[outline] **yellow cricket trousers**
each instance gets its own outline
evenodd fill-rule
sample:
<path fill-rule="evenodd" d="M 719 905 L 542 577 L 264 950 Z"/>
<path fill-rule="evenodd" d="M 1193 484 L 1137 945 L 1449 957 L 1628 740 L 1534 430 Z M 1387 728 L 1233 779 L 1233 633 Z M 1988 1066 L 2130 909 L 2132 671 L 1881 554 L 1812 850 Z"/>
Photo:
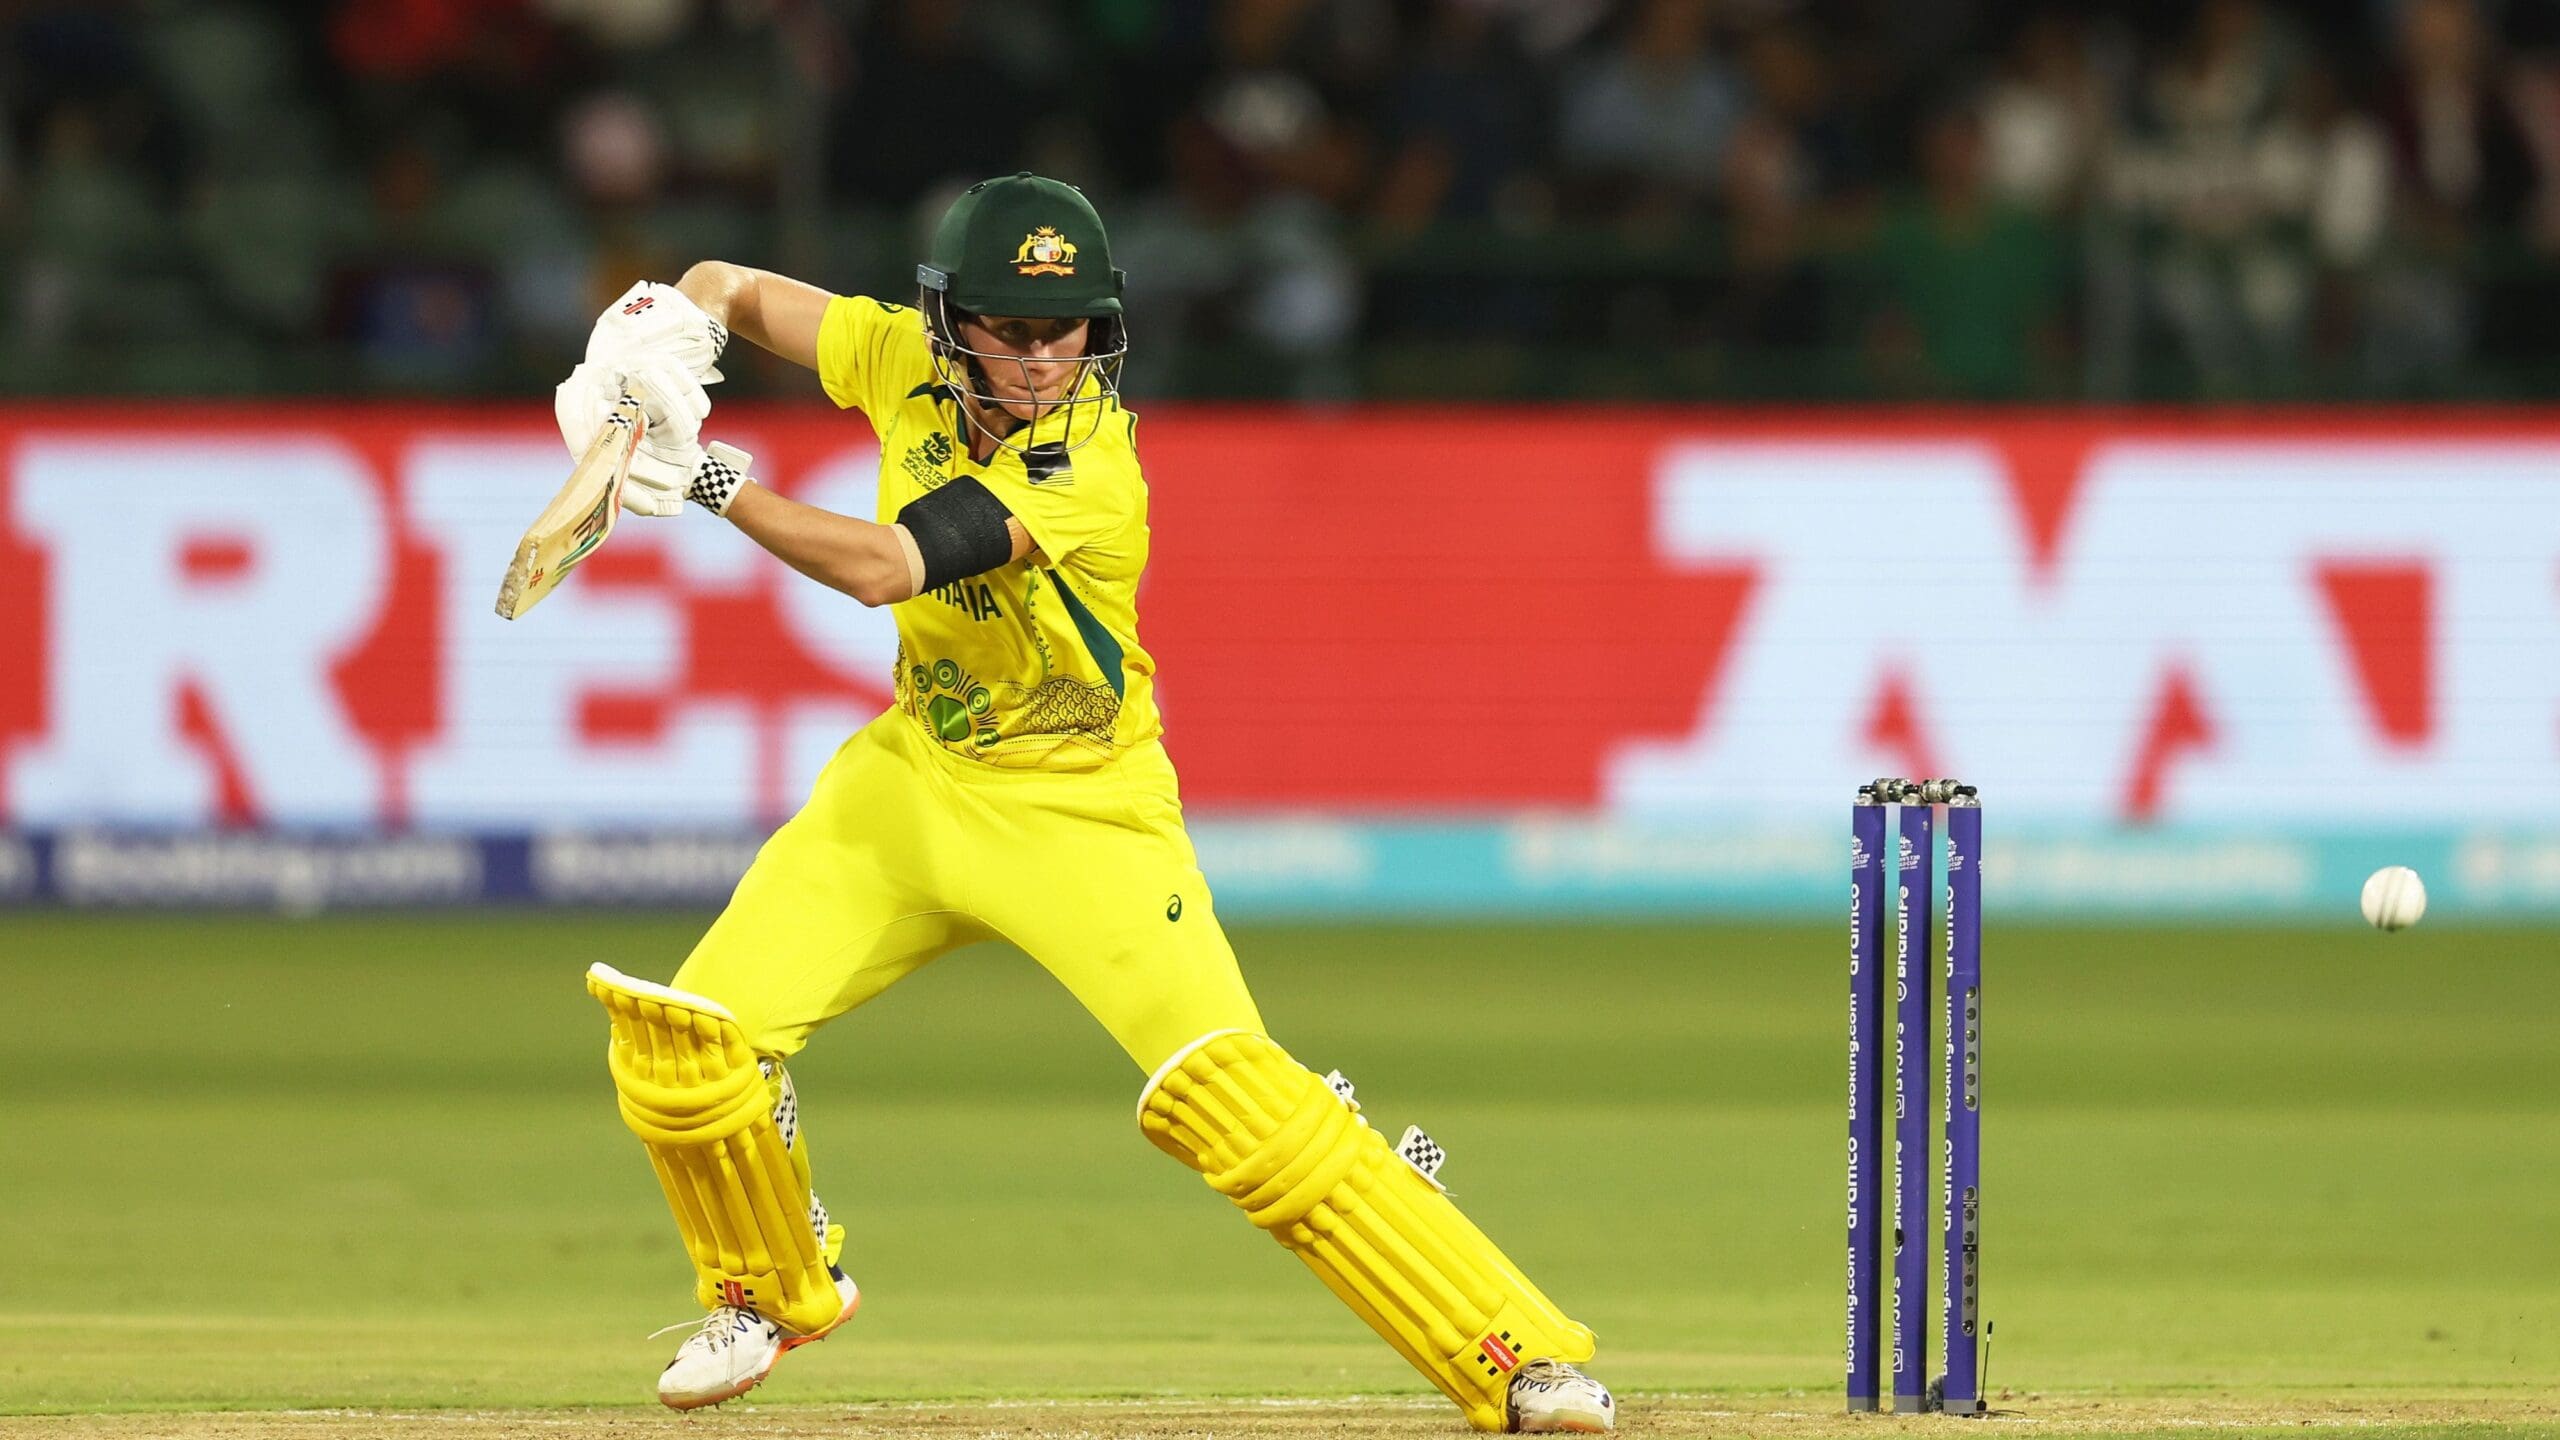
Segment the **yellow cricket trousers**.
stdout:
<path fill-rule="evenodd" d="M 1174 769 L 1158 741 L 1139 746 L 1088 772 L 1004 771 L 950 755 L 924 736 L 911 718 L 892 710 L 849 738 L 823 771 L 806 806 L 767 841 L 721 914 L 671 983 L 728 1007 L 758 1052 L 779 1059 L 797 1052 L 819 1025 L 862 1004 L 926 962 L 958 946 L 993 937 L 1010 941 L 1046 968 L 1085 1006 L 1146 1074 L 1187 1043 L 1218 1029 L 1263 1030 L 1183 828 Z"/>

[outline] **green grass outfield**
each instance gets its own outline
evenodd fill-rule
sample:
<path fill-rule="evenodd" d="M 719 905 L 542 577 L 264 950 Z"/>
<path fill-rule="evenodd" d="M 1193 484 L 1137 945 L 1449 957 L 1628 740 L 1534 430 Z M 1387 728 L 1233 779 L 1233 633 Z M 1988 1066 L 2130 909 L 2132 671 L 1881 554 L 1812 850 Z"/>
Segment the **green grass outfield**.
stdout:
<path fill-rule="evenodd" d="M 699 927 L 684 917 L 129 918 L 0 916 L 8 1059 L 0 1219 L 0 1414 L 358 1408 L 370 1413 L 602 1406 L 657 1421 L 649 1384 L 691 1308 L 687 1271 L 640 1151 L 612 1111 L 600 1013 L 578 983 L 591 960 L 664 977 Z M 2132 1435 L 2190 1399 L 2220 1422 L 2342 1416 L 2396 1435 L 2560 1432 L 2560 933 L 2476 929 L 2146 932 L 1999 926 L 1988 938 L 1985 1311 L 1997 1324 L 1991 1382 L 2023 1416 L 2083 1414 Z M 1643 1431 L 1649 1394 L 1664 1432 L 1723 1434 L 1836 1408 L 1842 1323 L 1843 927 L 1555 926 L 1239 929 L 1236 941 L 1277 1035 L 1311 1066 L 1346 1070 L 1382 1130 L 1422 1122 L 1452 1152 L 1445 1178 L 1468 1211 L 1602 1339 L 1601 1372 Z M 1170 1431 L 1190 1404 L 1223 1397 L 1416 1396 L 1421 1383 L 1289 1258 L 1135 1131 L 1136 1071 L 1062 990 L 1020 956 L 990 948 L 945 959 L 827 1031 L 795 1065 L 821 1180 L 867 1302 L 843 1335 L 790 1357 L 756 1398 L 764 1415 L 1030 1414 L 984 1401 L 1157 1401 Z M 1395 1429 L 1453 1431 L 1451 1411 L 1394 1409 Z"/>

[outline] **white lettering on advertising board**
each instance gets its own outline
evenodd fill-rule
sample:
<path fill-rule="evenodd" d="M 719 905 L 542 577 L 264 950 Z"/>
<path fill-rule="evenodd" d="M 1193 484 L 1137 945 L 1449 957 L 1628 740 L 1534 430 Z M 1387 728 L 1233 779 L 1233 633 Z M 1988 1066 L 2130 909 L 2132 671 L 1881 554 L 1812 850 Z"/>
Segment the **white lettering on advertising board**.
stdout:
<path fill-rule="evenodd" d="M 2560 778 L 2560 446 L 2503 444 L 2126 443 L 2099 446 L 2087 461 L 2049 557 L 2037 557 L 1999 450 L 1963 442 L 1695 444 L 1669 450 L 1656 475 L 1656 542 L 1667 560 L 1750 568 L 1756 579 L 1735 644 L 1686 738 L 1622 746 L 1603 785 L 1620 811 L 1778 815 L 1848 791 L 1858 777 L 1927 769 L 1977 782 L 2005 811 L 2060 818 L 2366 822 L 2541 814 Z"/>

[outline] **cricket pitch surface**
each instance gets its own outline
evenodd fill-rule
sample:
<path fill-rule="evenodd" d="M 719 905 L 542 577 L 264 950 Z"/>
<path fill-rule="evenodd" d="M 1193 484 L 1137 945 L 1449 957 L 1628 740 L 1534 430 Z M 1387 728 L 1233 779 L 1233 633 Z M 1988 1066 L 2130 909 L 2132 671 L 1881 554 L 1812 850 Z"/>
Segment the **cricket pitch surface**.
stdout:
<path fill-rule="evenodd" d="M 690 1440 L 859 1440 L 865 1437 L 1003 1437 L 1007 1440 L 1148 1440 L 1152 1437 L 1232 1437 L 1236 1440 L 1370 1440 L 1471 1434 L 1442 1403 L 1400 1397 L 1375 1401 L 1030 1401 L 761 1406 L 738 1402 L 688 1416 L 634 1409 L 391 1411 L 358 1410 L 93 1415 L 0 1420 L 0 1437 L 18 1440 L 588 1440 L 635 1440 L 655 1433 Z M 1620 1433 L 1628 1436 L 1886 1440 L 1887 1436 L 2092 1437 L 2357 1436 L 2369 1440 L 2560 1435 L 2560 1395 L 2531 1397 L 2409 1397 L 2356 1401 L 2225 1397 L 2010 1397 L 1984 1418 L 1857 1416 L 1813 1408 L 1811 1397 L 1634 1396 L 1623 1405 Z"/>

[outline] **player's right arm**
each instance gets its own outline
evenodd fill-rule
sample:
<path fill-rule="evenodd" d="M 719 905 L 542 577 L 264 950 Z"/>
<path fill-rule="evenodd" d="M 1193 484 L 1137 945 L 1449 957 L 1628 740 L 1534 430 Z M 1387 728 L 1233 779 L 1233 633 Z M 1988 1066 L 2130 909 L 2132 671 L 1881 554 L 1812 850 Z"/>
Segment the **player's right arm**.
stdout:
<path fill-rule="evenodd" d="M 833 295 L 824 289 L 774 272 L 709 259 L 691 266 L 675 287 L 731 333 L 806 368 L 818 368 L 818 331 Z"/>
<path fill-rule="evenodd" d="M 739 487 L 720 512 L 737 528 L 796 571 L 870 606 L 898 603 L 942 583 L 1019 559 L 1034 547 L 1026 529 L 981 488 L 954 485 L 943 499 L 912 503 L 894 523 L 882 524 L 804 504 L 748 481 Z"/>

